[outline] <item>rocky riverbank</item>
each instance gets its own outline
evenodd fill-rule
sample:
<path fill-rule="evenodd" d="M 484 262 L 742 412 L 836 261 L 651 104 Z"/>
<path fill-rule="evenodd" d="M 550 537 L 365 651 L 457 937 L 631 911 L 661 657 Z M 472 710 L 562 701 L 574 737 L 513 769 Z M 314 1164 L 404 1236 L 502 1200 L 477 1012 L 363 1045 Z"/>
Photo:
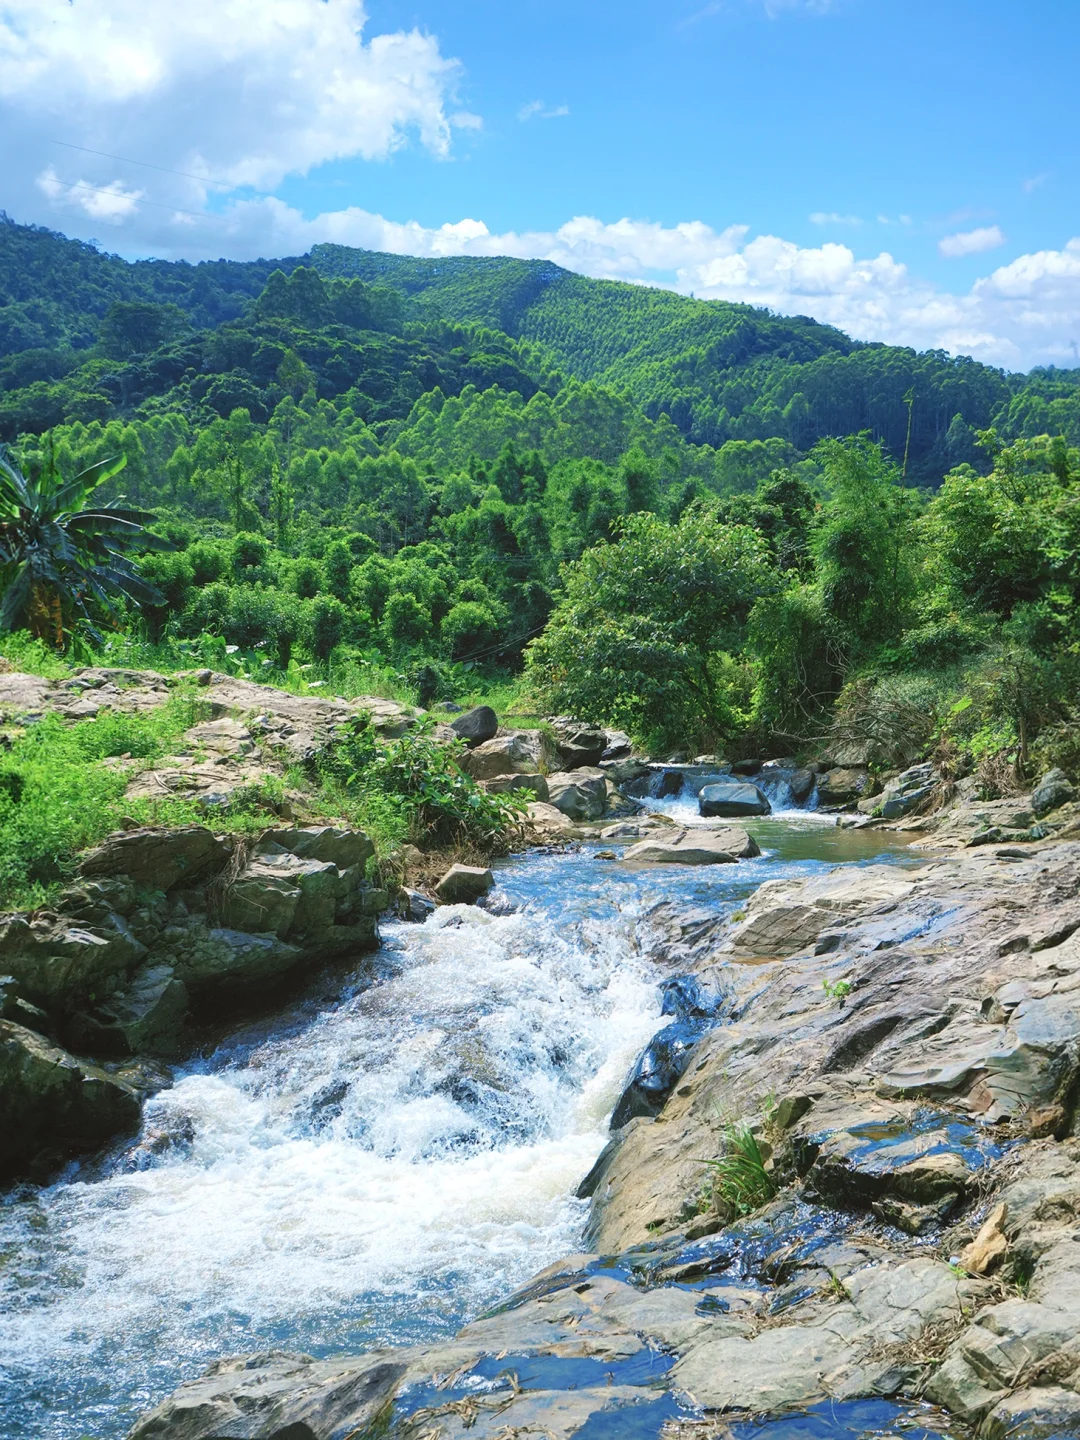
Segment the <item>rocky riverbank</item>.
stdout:
<path fill-rule="evenodd" d="M 0 1178 L 49 1176 L 70 1155 L 90 1151 L 138 1124 L 142 1099 L 170 1082 L 167 1062 L 187 1051 L 201 1022 L 226 1020 L 305 983 L 321 966 L 370 951 L 378 944 L 377 917 L 395 898 L 418 920 L 437 902 L 475 901 L 491 884 L 483 869 L 455 867 L 425 896 L 408 891 L 410 856 L 404 855 L 393 871 L 404 888 L 393 895 L 368 874 L 375 851 L 367 835 L 325 812 L 316 793 L 296 778 L 335 748 L 359 715 L 369 716 L 380 743 L 398 740 L 423 712 L 376 696 L 349 700 L 298 695 L 206 670 L 179 677 L 134 670 L 83 668 L 58 681 L 7 670 L 0 673 L 0 741 L 22 735 L 49 714 L 71 727 L 110 714 L 152 714 L 180 691 L 193 697 L 202 717 L 182 734 L 173 753 L 149 762 L 127 754 L 102 762 L 122 773 L 127 800 L 183 799 L 206 817 L 204 824 L 144 827 L 132 822 L 79 859 L 71 882 L 42 909 L 0 916 Z M 583 763 L 630 752 L 626 738 L 565 723 L 556 731 L 500 731 L 495 713 L 483 707 L 465 714 L 434 717 L 436 739 L 468 745 L 462 765 L 482 786 L 496 792 L 519 788 L 538 797 L 531 823 L 535 837 L 562 842 L 583 833 L 580 826 L 631 811 L 607 771 Z M 254 798 L 265 817 L 264 829 L 237 833 L 222 824 L 232 807 Z"/>
<path fill-rule="evenodd" d="M 582 1186 L 593 1198 L 588 1253 L 568 1257 L 445 1346 L 376 1352 L 329 1362 L 275 1353 L 222 1363 L 180 1390 L 134 1429 L 133 1440 L 263 1437 L 575 1435 L 596 1416 L 630 1434 L 700 1434 L 702 1411 L 729 1419 L 826 1404 L 840 1435 L 875 1401 L 875 1425 L 932 1401 L 989 1439 L 1075 1434 L 1080 1424 L 1080 1285 L 1080 1142 L 1073 1138 L 1080 1040 L 1080 844 L 980 846 L 912 870 L 848 867 L 802 883 L 764 884 L 734 918 L 662 904 L 638 923 L 637 940 L 661 980 L 688 977 L 717 1001 L 665 1103 L 621 1127 Z M 723 1184 L 704 1162 L 748 1143 L 763 1162 L 754 1185 Z M 933 1431 L 933 1410 L 917 1412 Z"/>

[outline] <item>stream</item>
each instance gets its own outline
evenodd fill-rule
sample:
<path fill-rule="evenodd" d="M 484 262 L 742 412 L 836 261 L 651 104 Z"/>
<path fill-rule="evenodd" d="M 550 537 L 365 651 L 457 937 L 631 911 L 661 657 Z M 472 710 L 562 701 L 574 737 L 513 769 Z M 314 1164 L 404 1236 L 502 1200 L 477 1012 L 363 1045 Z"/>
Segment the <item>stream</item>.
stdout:
<path fill-rule="evenodd" d="M 176 1070 L 176 1084 L 147 1103 L 140 1137 L 68 1170 L 50 1187 L 20 1186 L 0 1197 L 0 1433 L 11 1440 L 118 1440 L 142 1411 L 222 1355 L 273 1348 L 324 1354 L 445 1337 L 547 1264 L 579 1247 L 588 1206 L 573 1194 L 607 1139 L 609 1115 L 642 1048 L 662 1025 L 658 970 L 634 946 L 635 919 L 661 899 L 733 910 L 764 880 L 811 874 L 837 864 L 920 863 L 877 833 L 844 830 L 806 811 L 748 823 L 763 850 L 760 858 L 733 866 L 631 868 L 594 858 L 603 841 L 570 853 L 531 853 L 502 863 L 490 909 L 445 908 L 422 926 L 384 923 L 382 948 L 351 972 L 335 971 L 285 1011 L 245 1025 Z M 678 799 L 653 802 L 678 819 L 692 819 L 693 804 Z"/>

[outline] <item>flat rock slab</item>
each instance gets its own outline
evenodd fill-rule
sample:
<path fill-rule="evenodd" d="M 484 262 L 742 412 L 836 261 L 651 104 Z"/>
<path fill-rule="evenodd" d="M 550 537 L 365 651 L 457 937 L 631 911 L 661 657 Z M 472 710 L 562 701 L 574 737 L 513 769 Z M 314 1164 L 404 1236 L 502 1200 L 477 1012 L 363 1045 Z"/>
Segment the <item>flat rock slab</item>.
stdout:
<path fill-rule="evenodd" d="M 625 862 L 648 864 L 683 864 L 697 866 L 737 862 L 740 858 L 750 858 L 761 853 L 757 843 L 744 829 L 733 827 L 716 830 L 688 830 L 669 838 L 646 839 L 630 847 L 622 857 Z"/>

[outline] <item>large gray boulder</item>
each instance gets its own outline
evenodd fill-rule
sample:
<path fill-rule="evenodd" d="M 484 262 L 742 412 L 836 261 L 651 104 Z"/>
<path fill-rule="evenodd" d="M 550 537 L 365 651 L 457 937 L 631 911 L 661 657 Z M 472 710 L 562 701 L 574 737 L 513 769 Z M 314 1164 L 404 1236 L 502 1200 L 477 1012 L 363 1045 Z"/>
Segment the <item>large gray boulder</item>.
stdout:
<path fill-rule="evenodd" d="M 482 782 L 483 788 L 490 793 L 499 794 L 516 793 L 529 795 L 534 801 L 545 802 L 549 799 L 549 789 L 547 779 L 539 773 L 516 773 L 501 776 Z"/>
<path fill-rule="evenodd" d="M 453 720 L 450 727 L 457 736 L 471 746 L 477 746 L 493 738 L 498 731 L 498 719 L 494 710 L 488 706 L 478 706 Z"/>
<path fill-rule="evenodd" d="M 549 800 L 552 805 L 572 820 L 587 821 L 600 819 L 606 812 L 608 801 L 608 780 L 603 771 L 593 768 L 582 768 L 573 771 L 553 773 L 547 777 Z"/>
<path fill-rule="evenodd" d="M 927 762 L 910 767 L 885 785 L 879 800 L 881 815 L 888 820 L 900 819 L 921 807 L 933 796 L 939 777 L 931 762 Z"/>
<path fill-rule="evenodd" d="M 168 830 L 147 828 L 115 833 L 84 857 L 79 866 L 80 874 L 88 878 L 124 877 L 140 888 L 167 891 L 182 882 L 186 885 L 194 884 L 208 873 L 223 867 L 229 858 L 231 848 L 228 842 L 203 826 L 194 825 Z"/>
<path fill-rule="evenodd" d="M 1075 799 L 1076 795 L 1075 788 L 1061 769 L 1055 767 L 1045 774 L 1038 782 L 1031 795 L 1031 809 L 1038 818 L 1046 815 Z"/>
<path fill-rule="evenodd" d="M 540 746 L 538 733 L 535 737 L 519 733 L 497 736 L 478 745 L 462 757 L 461 768 L 479 782 L 517 773 L 536 773 L 540 763 Z"/>
<path fill-rule="evenodd" d="M 757 786 L 749 783 L 719 783 L 705 786 L 700 792 L 698 798 L 699 811 L 703 817 L 722 817 L 758 816 L 770 813 L 771 807 L 767 798 Z"/>
<path fill-rule="evenodd" d="M 819 804 L 830 807 L 851 804 L 875 793 L 875 783 L 865 768 L 855 767 L 835 767 L 819 778 L 818 795 Z"/>

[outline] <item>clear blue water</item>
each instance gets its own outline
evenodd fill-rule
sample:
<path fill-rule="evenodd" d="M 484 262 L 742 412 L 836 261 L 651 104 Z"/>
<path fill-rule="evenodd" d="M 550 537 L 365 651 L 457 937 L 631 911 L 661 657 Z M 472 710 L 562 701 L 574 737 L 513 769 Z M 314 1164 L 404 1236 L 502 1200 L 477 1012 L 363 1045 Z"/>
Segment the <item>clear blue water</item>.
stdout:
<path fill-rule="evenodd" d="M 175 1086 L 147 1103 L 142 1136 L 69 1171 L 51 1187 L 19 1187 L 0 1198 L 0 1433 L 8 1440 L 118 1440 L 137 1415 L 219 1356 L 276 1347 L 323 1356 L 375 1344 L 443 1338 L 580 1243 L 586 1209 L 573 1193 L 607 1139 L 608 1116 L 636 1059 L 663 1021 L 656 971 L 634 942 L 638 917 L 661 899 L 728 912 L 766 879 L 810 874 L 836 864 L 915 863 L 871 833 L 840 831 L 813 817 L 752 822 L 764 854 L 737 866 L 632 868 L 594 858 L 598 844 L 578 854 L 533 854 L 501 865 L 498 894 L 512 914 L 451 907 L 420 927 L 388 924 L 379 956 L 318 987 L 274 1019 L 238 1027 L 209 1054 L 178 1068 Z M 585 1438 L 600 1440 L 603 1416 Z"/>

